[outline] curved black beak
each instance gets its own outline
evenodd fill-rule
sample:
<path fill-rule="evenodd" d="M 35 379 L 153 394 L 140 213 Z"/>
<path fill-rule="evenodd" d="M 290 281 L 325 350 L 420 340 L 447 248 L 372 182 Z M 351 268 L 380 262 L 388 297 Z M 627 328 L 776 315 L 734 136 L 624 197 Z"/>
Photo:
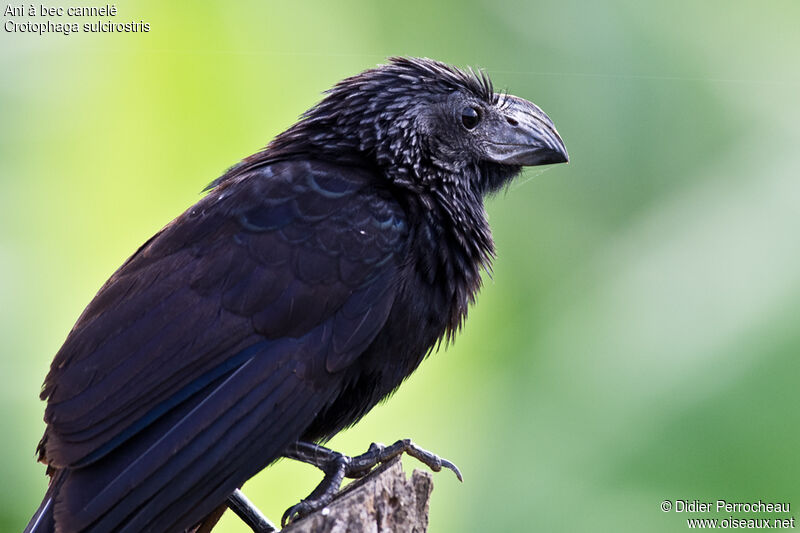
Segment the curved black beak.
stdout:
<path fill-rule="evenodd" d="M 500 164 L 527 166 L 533 166 L 569 162 L 569 157 L 565 146 L 549 117 L 533 103 L 515 96 L 507 95 L 501 106 L 504 122 L 496 125 L 490 135 L 486 150 L 489 159 Z"/>

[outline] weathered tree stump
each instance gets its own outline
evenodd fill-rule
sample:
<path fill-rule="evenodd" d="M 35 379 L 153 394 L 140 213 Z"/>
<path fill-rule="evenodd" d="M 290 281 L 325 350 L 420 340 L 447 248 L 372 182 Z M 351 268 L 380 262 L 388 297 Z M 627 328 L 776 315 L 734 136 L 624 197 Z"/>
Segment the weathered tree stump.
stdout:
<path fill-rule="evenodd" d="M 328 506 L 283 529 L 282 533 L 350 533 L 371 532 L 423 533 L 427 530 L 428 522 L 429 500 L 433 487 L 432 474 L 416 469 L 408 480 L 402 468 L 401 459 L 398 457 L 380 466 L 363 478 L 350 484 L 341 491 Z"/>

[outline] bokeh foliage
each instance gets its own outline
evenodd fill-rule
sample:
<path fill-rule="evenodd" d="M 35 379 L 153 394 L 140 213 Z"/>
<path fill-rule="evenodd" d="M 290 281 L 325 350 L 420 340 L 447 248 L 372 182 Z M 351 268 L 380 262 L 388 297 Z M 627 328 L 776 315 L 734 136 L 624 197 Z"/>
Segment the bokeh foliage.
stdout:
<path fill-rule="evenodd" d="M 757 499 L 786 501 L 799 506 L 800 246 L 800 5 L 796 2 L 596 2 L 559 1 L 253 2 L 129 2 L 119 6 L 118 22 L 147 20 L 152 32 L 132 35 L 17 35 L 0 32 L 0 423 L 0 531 L 20 531 L 38 503 L 47 482 L 32 453 L 43 428 L 37 393 L 52 355 L 98 287 L 137 246 L 198 198 L 199 191 L 229 165 L 259 148 L 289 124 L 335 81 L 396 55 L 417 55 L 486 68 L 498 87 L 538 102 L 554 119 L 570 150 L 570 165 L 529 172 L 488 205 L 499 253 L 494 271 L 456 344 L 430 358 L 388 403 L 331 443 L 343 452 L 359 453 L 373 440 L 388 442 L 407 436 L 457 462 L 466 476 L 462 486 L 448 472 L 435 477 L 431 531 L 682 531 L 685 516 L 658 510 L 662 499 Z M 282 462 L 248 482 L 245 492 L 273 518 L 309 492 L 320 476 L 310 467 Z M 246 532 L 237 520 L 227 517 L 219 531 Z"/>

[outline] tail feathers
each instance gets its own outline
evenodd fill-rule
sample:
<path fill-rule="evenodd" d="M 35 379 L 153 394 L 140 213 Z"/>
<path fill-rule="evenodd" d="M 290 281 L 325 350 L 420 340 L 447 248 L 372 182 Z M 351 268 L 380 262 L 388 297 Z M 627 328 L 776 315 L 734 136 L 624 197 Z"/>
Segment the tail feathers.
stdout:
<path fill-rule="evenodd" d="M 53 496 L 46 496 L 22 533 L 55 533 L 55 524 L 53 512 Z M 192 528 L 186 531 L 186 533 L 210 533 L 220 519 L 228 506 L 224 504 L 216 509 L 198 524 Z"/>
<path fill-rule="evenodd" d="M 53 510 L 53 498 L 49 491 L 31 519 L 25 529 L 23 533 L 55 533 L 55 524 Z"/>

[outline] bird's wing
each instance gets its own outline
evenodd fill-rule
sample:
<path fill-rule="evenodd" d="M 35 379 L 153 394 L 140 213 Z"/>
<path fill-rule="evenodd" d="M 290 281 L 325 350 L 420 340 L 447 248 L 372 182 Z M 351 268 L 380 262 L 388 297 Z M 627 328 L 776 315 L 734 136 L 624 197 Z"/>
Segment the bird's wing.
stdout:
<path fill-rule="evenodd" d="M 209 505 L 212 511 L 230 491 L 267 464 L 302 433 L 335 392 L 336 374 L 359 356 L 383 326 L 394 299 L 396 274 L 407 232 L 401 209 L 369 189 L 369 175 L 319 163 L 282 161 L 217 188 L 149 241 L 112 276 L 83 313 L 53 362 L 42 393 L 48 400 L 45 418 L 48 425 L 42 445 L 43 459 L 53 467 L 71 470 L 56 500 L 56 517 L 76 529 L 139 531 L 154 523 L 179 525 Z"/>

